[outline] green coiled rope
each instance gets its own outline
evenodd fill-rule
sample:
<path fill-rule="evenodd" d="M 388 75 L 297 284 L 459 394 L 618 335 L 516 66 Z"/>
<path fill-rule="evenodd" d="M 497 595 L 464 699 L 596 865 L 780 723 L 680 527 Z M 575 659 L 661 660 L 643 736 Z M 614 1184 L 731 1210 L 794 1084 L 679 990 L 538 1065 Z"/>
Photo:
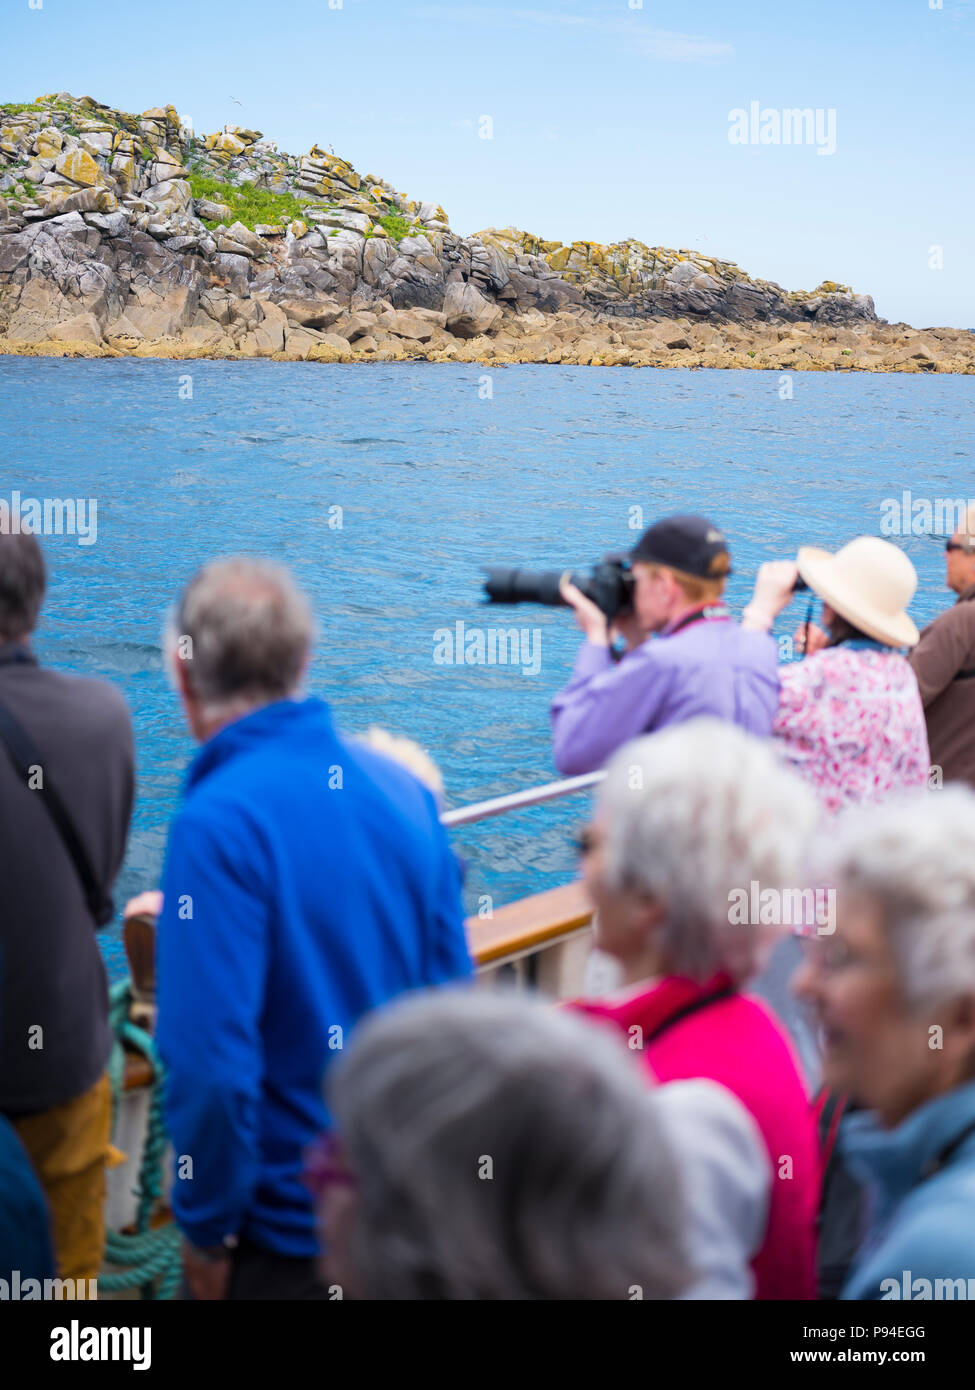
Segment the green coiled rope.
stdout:
<path fill-rule="evenodd" d="M 106 1292 L 118 1292 L 140 1287 L 142 1299 L 172 1300 L 178 1296 L 182 1278 L 181 1237 L 175 1222 L 150 1230 L 151 1216 L 162 1194 L 163 1164 L 167 1141 L 162 1119 L 162 1100 L 163 1068 L 151 1035 L 130 1021 L 131 994 L 129 981 L 117 982 L 111 989 L 109 1016 L 115 1041 L 108 1067 L 113 1099 L 113 1122 L 123 1089 L 125 1068 L 125 1042 L 146 1056 L 153 1070 L 147 1127 L 136 1192 L 138 1199 L 134 1234 L 108 1232 L 105 1256 L 106 1262 L 120 1267 L 118 1272 L 98 1276 L 99 1288 Z"/>

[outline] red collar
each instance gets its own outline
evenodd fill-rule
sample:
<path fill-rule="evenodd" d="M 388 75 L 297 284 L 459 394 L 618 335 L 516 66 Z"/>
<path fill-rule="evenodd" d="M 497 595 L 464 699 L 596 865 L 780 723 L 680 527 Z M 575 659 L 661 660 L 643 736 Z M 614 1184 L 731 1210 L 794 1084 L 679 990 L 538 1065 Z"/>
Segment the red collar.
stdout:
<path fill-rule="evenodd" d="M 607 1012 L 629 1025 L 636 1024 L 640 1026 L 645 1040 L 649 1041 L 654 1035 L 685 1010 L 700 1003 L 708 997 L 734 989 L 734 980 L 728 972 L 720 971 L 702 983 L 686 977 L 670 976 L 640 995 L 617 1004 L 609 1000 Z"/>

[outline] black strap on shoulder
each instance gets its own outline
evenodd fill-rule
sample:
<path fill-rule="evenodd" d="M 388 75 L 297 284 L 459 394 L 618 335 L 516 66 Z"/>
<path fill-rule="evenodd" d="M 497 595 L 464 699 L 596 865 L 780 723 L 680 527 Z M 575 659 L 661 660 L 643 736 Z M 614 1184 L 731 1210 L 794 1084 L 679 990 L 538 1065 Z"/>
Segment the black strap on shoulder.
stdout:
<path fill-rule="evenodd" d="M 81 882 L 87 906 L 97 927 L 110 920 L 113 910 L 112 902 L 103 891 L 73 822 L 47 772 L 43 770 L 43 760 L 32 738 L 7 707 L 0 703 L 0 743 L 5 745 L 11 762 L 25 786 L 29 787 L 32 768 L 42 768 L 42 780 L 36 791 L 51 818 Z"/>
<path fill-rule="evenodd" d="M 649 1035 L 644 1038 L 644 1046 L 655 1040 L 666 1031 L 688 1017 L 713 1004 L 734 996 L 738 992 L 733 985 L 727 985 L 718 990 L 700 997 L 683 1006 L 658 1024 Z"/>

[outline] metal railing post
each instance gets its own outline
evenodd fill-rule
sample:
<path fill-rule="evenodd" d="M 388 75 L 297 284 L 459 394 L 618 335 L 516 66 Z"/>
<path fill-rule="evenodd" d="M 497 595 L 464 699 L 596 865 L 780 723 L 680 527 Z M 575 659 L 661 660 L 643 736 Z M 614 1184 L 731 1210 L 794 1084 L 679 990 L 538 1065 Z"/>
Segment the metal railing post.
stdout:
<path fill-rule="evenodd" d="M 605 771 L 598 771 L 507 794 L 453 809 L 442 814 L 441 823 L 448 828 L 470 824 L 514 810 L 530 807 L 586 790 L 599 784 L 605 777 Z"/>

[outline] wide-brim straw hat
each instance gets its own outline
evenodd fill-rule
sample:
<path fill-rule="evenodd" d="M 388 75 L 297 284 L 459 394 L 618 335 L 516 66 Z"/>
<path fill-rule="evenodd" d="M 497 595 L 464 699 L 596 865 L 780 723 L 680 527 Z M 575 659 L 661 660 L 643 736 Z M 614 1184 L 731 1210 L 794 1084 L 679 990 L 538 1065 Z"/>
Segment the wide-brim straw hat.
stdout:
<path fill-rule="evenodd" d="M 798 550 L 797 560 L 799 575 L 817 595 L 841 617 L 875 640 L 895 648 L 913 647 L 919 640 L 918 629 L 906 611 L 917 589 L 917 573 L 908 556 L 895 545 L 877 537 L 864 536 L 854 539 L 835 554 L 816 547 L 804 546 Z"/>

